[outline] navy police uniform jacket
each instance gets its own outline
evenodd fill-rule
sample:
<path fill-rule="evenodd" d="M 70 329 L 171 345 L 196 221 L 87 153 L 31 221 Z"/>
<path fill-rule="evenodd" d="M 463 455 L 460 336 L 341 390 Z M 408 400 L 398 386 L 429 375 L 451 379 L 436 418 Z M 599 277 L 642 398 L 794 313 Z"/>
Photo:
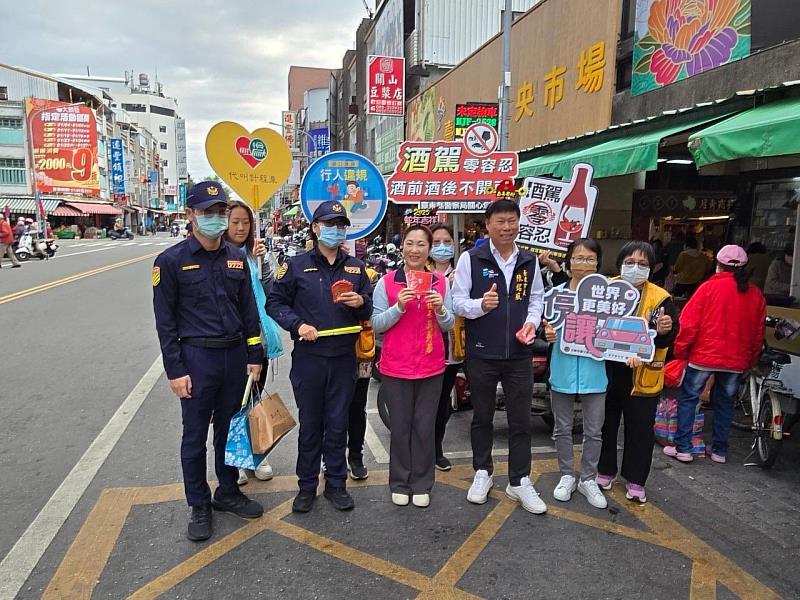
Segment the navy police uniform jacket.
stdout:
<path fill-rule="evenodd" d="M 223 240 L 219 249 L 213 252 L 206 251 L 195 237 L 190 237 L 165 251 L 156 258 L 152 274 L 154 313 L 166 374 L 170 380 L 189 374 L 181 355 L 180 340 L 188 338 L 212 338 L 218 340 L 240 340 L 247 343 L 248 364 L 261 364 L 264 355 L 261 340 L 260 322 L 251 284 L 248 264 L 238 249 Z"/>
<path fill-rule="evenodd" d="M 278 272 L 267 302 L 267 312 L 281 327 L 290 332 L 292 339 L 296 341 L 295 352 L 306 352 L 314 355 L 331 357 L 354 353 L 357 334 L 341 335 L 318 338 L 316 342 L 299 341 L 298 330 L 301 325 L 307 324 L 321 330 L 354 326 L 372 318 L 372 287 L 363 262 L 339 250 L 333 265 L 315 248 L 308 252 L 291 258 Z M 351 281 L 354 291 L 364 297 L 364 304 L 358 309 L 334 303 L 331 288 L 332 284 L 342 279 Z"/>

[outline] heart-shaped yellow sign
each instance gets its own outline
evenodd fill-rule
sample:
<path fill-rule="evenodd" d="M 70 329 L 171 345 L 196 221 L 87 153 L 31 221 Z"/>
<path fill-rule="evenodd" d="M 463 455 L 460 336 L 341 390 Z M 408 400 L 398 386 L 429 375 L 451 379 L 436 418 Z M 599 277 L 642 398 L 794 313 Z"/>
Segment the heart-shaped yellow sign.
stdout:
<path fill-rule="evenodd" d="M 206 153 L 209 164 L 221 179 L 227 184 L 255 211 L 259 210 L 280 187 L 288 180 L 292 165 L 292 157 L 290 149 L 282 136 L 271 128 L 260 128 L 250 133 L 236 122 L 224 121 L 213 126 L 206 137 Z"/>

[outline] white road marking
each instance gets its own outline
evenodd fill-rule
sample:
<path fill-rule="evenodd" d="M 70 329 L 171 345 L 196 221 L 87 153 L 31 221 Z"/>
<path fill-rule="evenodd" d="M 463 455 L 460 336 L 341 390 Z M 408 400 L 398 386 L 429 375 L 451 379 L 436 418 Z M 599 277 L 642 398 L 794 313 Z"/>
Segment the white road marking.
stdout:
<path fill-rule="evenodd" d="M 378 437 L 368 420 L 367 419 L 365 435 L 365 441 L 375 460 L 379 464 L 387 464 L 391 461 L 389 455 L 386 449 Z"/>
<path fill-rule="evenodd" d="M 153 242 L 146 242 L 144 243 L 140 243 L 137 245 L 142 246 L 148 246 L 153 244 Z"/>
<path fill-rule="evenodd" d="M 170 242 L 164 242 L 155 244 L 157 246 L 166 246 L 170 244 Z"/>
<path fill-rule="evenodd" d="M 74 244 L 64 244 L 71 248 L 74 248 L 89 245 L 86 243 L 78 243 Z"/>
<path fill-rule="evenodd" d="M 136 245 L 136 242 L 128 242 L 121 245 L 125 246 L 131 246 Z"/>
<path fill-rule="evenodd" d="M 110 248 L 105 247 L 96 248 L 91 250 L 87 250 L 65 254 L 58 254 L 51 259 L 55 259 L 62 258 L 79 255 L 109 250 Z"/>
<path fill-rule="evenodd" d="M 18 593 L 111 452 L 164 371 L 160 354 L 133 389 L 42 509 L 0 564 L 0 600 L 13 600 Z"/>

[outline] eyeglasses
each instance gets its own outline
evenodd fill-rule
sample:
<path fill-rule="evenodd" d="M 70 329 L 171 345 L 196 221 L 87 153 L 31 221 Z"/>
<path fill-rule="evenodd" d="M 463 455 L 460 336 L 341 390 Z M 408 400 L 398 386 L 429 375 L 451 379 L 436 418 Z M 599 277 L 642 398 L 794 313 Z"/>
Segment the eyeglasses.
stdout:
<path fill-rule="evenodd" d="M 632 259 L 627 259 L 623 261 L 623 266 L 638 266 L 641 268 L 649 268 L 650 266 L 649 261 L 636 261 Z"/>
<path fill-rule="evenodd" d="M 576 264 L 597 265 L 597 259 L 592 257 L 571 257 L 571 263 Z"/>

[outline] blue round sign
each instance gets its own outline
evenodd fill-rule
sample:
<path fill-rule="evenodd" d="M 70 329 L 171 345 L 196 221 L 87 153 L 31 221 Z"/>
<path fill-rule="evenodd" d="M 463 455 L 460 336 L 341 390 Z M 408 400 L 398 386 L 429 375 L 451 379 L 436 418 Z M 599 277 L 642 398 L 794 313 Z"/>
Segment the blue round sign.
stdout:
<path fill-rule="evenodd" d="M 301 208 L 307 220 L 311 221 L 315 209 L 323 202 L 333 200 L 341 202 L 344 206 L 351 224 L 347 232 L 347 240 L 355 240 L 367 236 L 379 226 L 385 215 L 388 203 L 386 183 L 380 172 L 372 162 L 359 154 L 343 151 L 335 151 L 319 158 L 308 168 L 301 182 L 300 195 Z"/>

